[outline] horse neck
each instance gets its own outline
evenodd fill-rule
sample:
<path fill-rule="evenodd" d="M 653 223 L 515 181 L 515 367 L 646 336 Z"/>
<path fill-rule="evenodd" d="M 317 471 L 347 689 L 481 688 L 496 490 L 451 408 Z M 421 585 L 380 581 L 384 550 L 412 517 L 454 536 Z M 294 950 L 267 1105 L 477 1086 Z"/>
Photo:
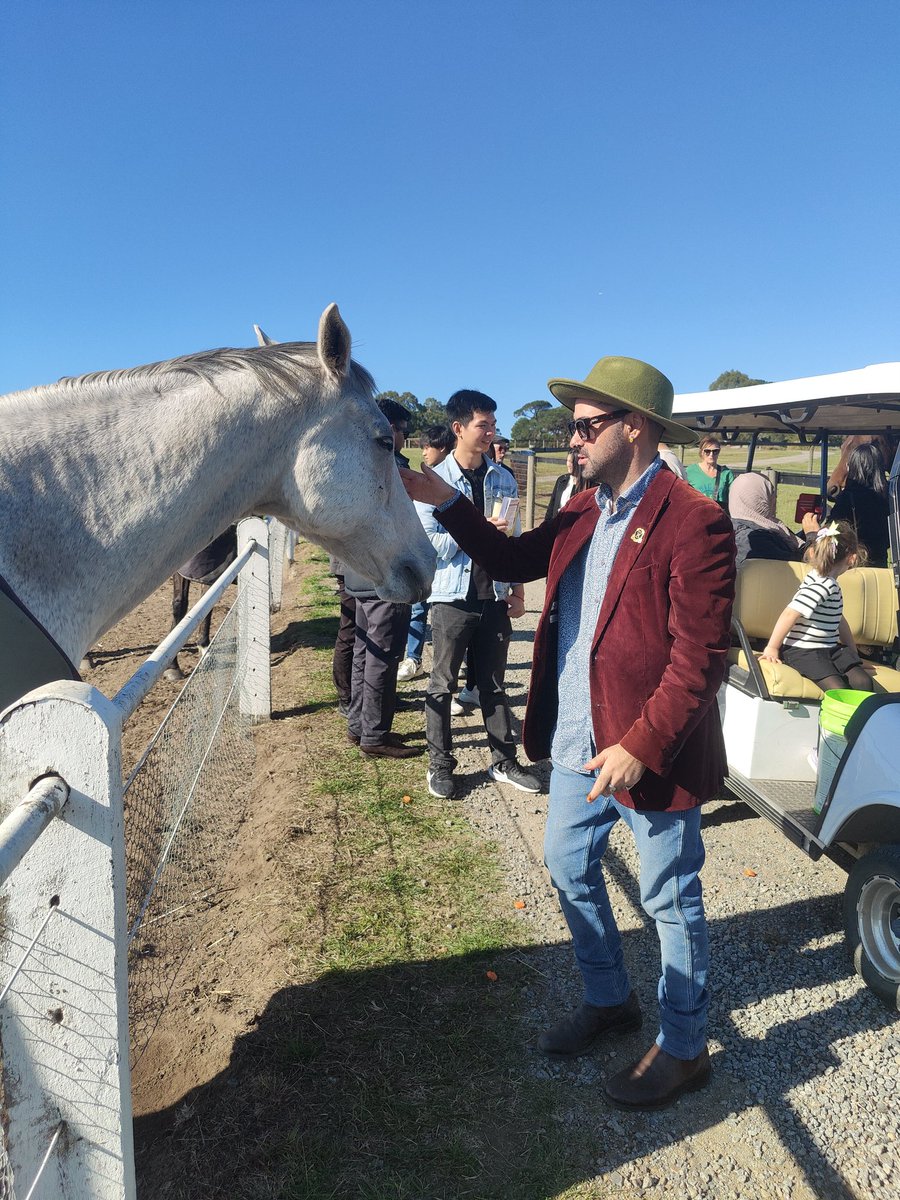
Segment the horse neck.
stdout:
<path fill-rule="evenodd" d="M 45 426 L 58 434 L 0 457 L 0 493 L 8 529 L 15 532 L 3 548 L 0 569 L 27 606 L 75 661 L 103 631 L 136 605 L 195 551 L 262 501 L 275 474 L 279 448 L 285 453 L 287 440 L 272 404 L 253 403 L 247 392 L 228 401 L 200 381 L 174 391 L 105 408 L 69 408 L 66 420 L 49 406 Z"/>

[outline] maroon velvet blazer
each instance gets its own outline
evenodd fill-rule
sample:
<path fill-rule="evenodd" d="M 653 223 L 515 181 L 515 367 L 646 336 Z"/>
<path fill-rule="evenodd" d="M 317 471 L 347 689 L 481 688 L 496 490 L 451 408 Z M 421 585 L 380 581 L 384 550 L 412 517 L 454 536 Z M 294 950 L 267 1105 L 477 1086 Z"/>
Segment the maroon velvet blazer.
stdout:
<path fill-rule="evenodd" d="M 598 619 L 592 652 L 590 689 L 595 746 L 602 749 L 618 742 L 648 768 L 634 788 L 615 794 L 620 803 L 642 810 L 681 810 L 714 797 L 728 772 L 716 696 L 725 674 L 735 582 L 735 548 L 731 521 L 721 508 L 665 469 L 656 474 L 637 508 L 618 551 Z M 515 539 L 498 531 L 463 497 L 437 517 L 462 548 L 497 580 L 529 581 L 547 576 L 545 606 L 535 635 L 533 663 L 523 734 L 524 749 L 532 761 L 548 757 L 560 701 L 557 684 L 558 590 L 562 574 L 592 535 L 599 516 L 595 488 L 574 496 L 556 518 Z"/>

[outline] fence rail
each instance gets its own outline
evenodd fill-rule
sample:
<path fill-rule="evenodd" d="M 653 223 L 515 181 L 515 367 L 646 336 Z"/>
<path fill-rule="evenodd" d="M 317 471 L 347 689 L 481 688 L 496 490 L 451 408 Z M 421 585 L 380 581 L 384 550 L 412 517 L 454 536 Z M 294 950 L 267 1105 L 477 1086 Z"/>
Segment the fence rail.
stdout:
<path fill-rule="evenodd" d="M 54 818 L 59 814 L 69 797 L 69 786 L 60 776 L 50 775 L 37 780 L 29 790 L 28 794 L 21 800 L 0 825 L 0 884 L 5 883 L 12 872 Z"/>
<path fill-rule="evenodd" d="M 208 856 L 219 845 L 211 836 L 225 788 L 234 797 L 248 786 L 248 759 L 221 742 L 223 731 L 249 742 L 249 727 L 269 713 L 269 611 L 277 603 L 270 573 L 269 546 L 280 541 L 279 562 L 288 561 L 290 543 L 282 527 L 253 517 L 239 525 L 239 555 L 235 563 L 111 701 L 85 682 L 64 681 L 37 689 L 0 713 L 0 875 L 3 930 L 0 939 L 0 1030 L 3 1148 L 0 1158 L 0 1199 L 128 1200 L 135 1195 L 131 1108 L 129 983 L 139 997 L 144 963 L 134 912 L 161 927 L 174 898 L 210 893 L 217 883 Z M 238 599 L 126 785 L 122 778 L 122 726 L 229 583 L 238 579 Z M 155 991 L 150 1011 L 157 1020 L 186 949 L 169 935 L 165 962 L 169 975 Z M 194 750 L 185 757 L 188 737 Z"/>
<path fill-rule="evenodd" d="M 124 720 L 131 716 L 174 659 L 207 614 L 211 612 L 222 596 L 226 588 L 234 581 L 257 548 L 256 540 L 251 539 L 228 568 L 148 657 L 142 665 L 112 699 L 121 711 Z"/>

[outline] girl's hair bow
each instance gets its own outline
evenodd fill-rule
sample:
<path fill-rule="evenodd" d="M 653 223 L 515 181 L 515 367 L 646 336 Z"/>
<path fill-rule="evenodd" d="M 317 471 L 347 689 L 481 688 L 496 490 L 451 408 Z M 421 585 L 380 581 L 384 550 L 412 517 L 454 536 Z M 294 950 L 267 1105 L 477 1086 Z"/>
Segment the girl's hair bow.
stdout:
<path fill-rule="evenodd" d="M 816 541 L 822 540 L 824 538 L 828 537 L 837 539 L 839 535 L 839 529 L 837 523 L 833 523 L 823 527 L 816 533 Z"/>

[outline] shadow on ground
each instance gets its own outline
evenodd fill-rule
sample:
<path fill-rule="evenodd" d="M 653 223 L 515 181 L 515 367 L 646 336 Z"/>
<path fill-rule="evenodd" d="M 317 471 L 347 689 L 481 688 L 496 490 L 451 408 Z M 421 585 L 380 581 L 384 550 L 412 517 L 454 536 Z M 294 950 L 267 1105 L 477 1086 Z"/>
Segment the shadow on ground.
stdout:
<path fill-rule="evenodd" d="M 331 1197 L 462 1200 L 543 1200 L 718 1124 L 749 1106 L 763 1105 L 775 1133 L 791 1147 L 813 1191 L 824 1200 L 845 1200 L 855 1194 L 820 1152 L 789 1092 L 836 1066 L 835 1039 L 892 1019 L 867 992 L 771 1028 L 761 1037 L 742 1037 L 733 1014 L 785 983 L 801 990 L 849 973 L 842 946 L 807 953 L 810 934 L 831 925 L 836 899 L 827 897 L 774 910 L 785 937 L 773 946 L 762 937 L 761 926 L 771 929 L 773 913 L 741 915 L 741 945 L 758 947 L 753 971 L 713 996 L 712 1029 L 726 1049 L 715 1056 L 713 1084 L 663 1114 L 628 1114 L 608 1108 L 602 1098 L 602 1079 L 643 1052 L 655 1032 L 655 931 L 642 928 L 625 935 L 626 962 L 638 964 L 632 978 L 648 1014 L 646 1030 L 600 1048 L 594 1059 L 549 1065 L 533 1045 L 545 1021 L 578 999 L 569 945 L 514 949 L 334 974 L 277 992 L 253 1027 L 236 1042 L 229 1068 L 170 1107 L 135 1122 L 140 1197 L 326 1200 Z M 729 958 L 736 922 L 714 921 L 711 932 L 715 957 Z M 598 1182 L 590 1194 L 599 1198 L 618 1194 L 611 1183 Z M 797 1056 L 798 1038 L 809 1051 Z"/>

